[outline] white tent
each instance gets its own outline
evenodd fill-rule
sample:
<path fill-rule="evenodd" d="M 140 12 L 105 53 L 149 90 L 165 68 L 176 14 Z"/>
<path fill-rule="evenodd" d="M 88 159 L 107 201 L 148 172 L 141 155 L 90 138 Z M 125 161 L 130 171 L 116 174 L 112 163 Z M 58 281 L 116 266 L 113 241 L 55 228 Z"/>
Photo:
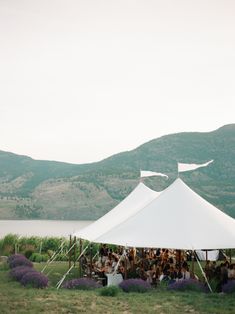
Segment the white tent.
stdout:
<path fill-rule="evenodd" d="M 119 245 L 131 247 L 156 247 L 178 249 L 186 249 L 193 250 L 202 249 L 235 248 L 235 220 L 224 213 L 209 203 L 193 191 L 179 178 L 178 178 L 154 200 L 131 216 L 122 221 L 117 225 L 93 240 L 95 242 Z"/>
<path fill-rule="evenodd" d="M 74 233 L 73 236 L 95 242 L 95 239 L 110 230 L 117 225 L 123 222 L 132 215 L 148 204 L 154 199 L 159 196 L 161 192 L 157 192 L 152 190 L 146 186 L 142 183 L 139 183 L 135 189 L 121 202 L 114 208 L 106 214 L 96 221 L 88 226 L 79 231 Z"/>

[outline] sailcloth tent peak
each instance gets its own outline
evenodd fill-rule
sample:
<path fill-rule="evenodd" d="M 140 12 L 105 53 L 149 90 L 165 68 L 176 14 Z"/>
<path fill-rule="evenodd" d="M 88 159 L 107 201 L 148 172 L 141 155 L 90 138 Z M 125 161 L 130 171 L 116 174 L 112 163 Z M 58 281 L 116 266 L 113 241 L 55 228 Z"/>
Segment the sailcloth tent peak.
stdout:
<path fill-rule="evenodd" d="M 140 182 L 132 192 L 122 201 L 115 207 L 99 219 L 89 225 L 81 230 L 74 233 L 73 236 L 91 241 L 93 241 L 104 233 L 105 233 L 124 221 L 129 217 L 151 202 L 154 199 L 159 196 L 161 192 L 157 192 L 147 187 L 144 183 Z"/>
<path fill-rule="evenodd" d="M 205 200 L 191 189 L 178 177 L 173 183 L 151 202 L 121 223 L 117 225 L 96 239 L 95 242 L 119 245 L 133 247 L 147 247 L 197 250 L 202 249 L 235 248 L 235 220 L 221 211 Z"/>

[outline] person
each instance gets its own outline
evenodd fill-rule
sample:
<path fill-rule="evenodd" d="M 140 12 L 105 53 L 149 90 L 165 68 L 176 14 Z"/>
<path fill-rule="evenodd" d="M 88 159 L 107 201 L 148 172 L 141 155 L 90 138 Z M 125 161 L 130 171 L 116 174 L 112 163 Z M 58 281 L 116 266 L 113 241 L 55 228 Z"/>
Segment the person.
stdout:
<path fill-rule="evenodd" d="M 188 269 L 189 268 L 183 267 L 182 268 L 181 272 L 182 274 L 182 278 L 183 280 L 187 280 L 190 279 L 190 273 Z"/>
<path fill-rule="evenodd" d="M 170 281 L 173 282 L 175 281 L 177 277 L 177 273 L 173 266 L 170 266 L 169 271 L 169 273 Z"/>
<path fill-rule="evenodd" d="M 108 260 L 106 264 L 105 263 L 104 272 L 108 274 L 109 274 L 113 273 L 112 262 Z"/>
<path fill-rule="evenodd" d="M 147 277 L 146 281 L 151 284 L 153 284 L 153 282 L 156 278 L 155 265 L 151 265 L 153 266 L 150 266 L 150 269 L 146 271 L 146 275 Z"/>
<path fill-rule="evenodd" d="M 106 256 L 108 256 L 108 250 L 106 246 L 106 244 L 103 244 L 100 249 L 99 252 L 99 253 L 101 257 Z"/>
<path fill-rule="evenodd" d="M 135 248 L 131 248 L 129 251 L 129 259 L 131 266 L 132 270 L 134 267 L 136 256 L 136 249 Z"/>
<path fill-rule="evenodd" d="M 227 264 L 225 263 L 221 263 L 220 273 L 221 285 L 222 286 L 227 283 L 228 279 L 228 271 Z"/>
<path fill-rule="evenodd" d="M 86 274 L 87 270 L 88 264 L 86 256 L 83 254 L 82 254 L 80 258 L 80 263 L 82 271 L 83 272 L 85 272 Z"/>
<path fill-rule="evenodd" d="M 118 263 L 118 259 L 119 260 L 117 256 L 113 254 L 112 265 L 113 270 L 115 270 L 116 267 Z"/>
<path fill-rule="evenodd" d="M 228 279 L 231 279 L 229 280 L 234 279 L 235 279 L 235 264 L 231 264 L 228 269 Z"/>
<path fill-rule="evenodd" d="M 211 279 L 213 275 L 212 272 L 212 266 L 210 261 L 208 260 L 207 259 L 206 264 L 204 269 L 205 271 L 206 277 L 209 279 Z"/>
<path fill-rule="evenodd" d="M 124 261 L 121 261 L 119 266 L 118 269 L 118 273 L 122 274 L 123 280 L 125 277 L 125 265 Z"/>
<path fill-rule="evenodd" d="M 159 278 L 159 281 L 169 282 L 170 281 L 169 270 L 163 270 Z"/>
<path fill-rule="evenodd" d="M 179 267 L 178 266 L 177 264 L 175 267 L 175 280 L 177 281 L 182 280 L 182 273 Z"/>

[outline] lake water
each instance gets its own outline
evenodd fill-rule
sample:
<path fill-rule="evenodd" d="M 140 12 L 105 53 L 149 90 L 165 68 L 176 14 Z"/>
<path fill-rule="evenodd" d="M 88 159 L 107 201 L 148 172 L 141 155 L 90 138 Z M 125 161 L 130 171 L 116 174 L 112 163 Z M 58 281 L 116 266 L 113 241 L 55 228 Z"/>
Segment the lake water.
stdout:
<path fill-rule="evenodd" d="M 0 238 L 1 238 L 8 234 L 16 234 L 20 236 L 38 236 L 43 237 L 47 236 L 64 237 L 68 237 L 76 231 L 80 230 L 85 227 L 92 223 L 94 221 L 72 221 L 50 220 L 0 220 Z"/>

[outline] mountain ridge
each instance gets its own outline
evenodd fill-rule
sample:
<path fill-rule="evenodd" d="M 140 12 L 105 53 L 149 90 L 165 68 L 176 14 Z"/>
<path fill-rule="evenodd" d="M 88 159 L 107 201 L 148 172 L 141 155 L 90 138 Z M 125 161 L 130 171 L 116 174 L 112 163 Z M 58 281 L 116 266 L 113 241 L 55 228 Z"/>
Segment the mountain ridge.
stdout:
<path fill-rule="evenodd" d="M 235 124 L 228 124 L 210 132 L 184 132 L 165 135 L 147 142 L 130 151 L 121 152 L 94 163 L 76 164 L 55 161 L 37 160 L 27 156 L 14 154 L 10 152 L 0 151 L 0 219 L 96 219 L 104 214 L 129 194 L 139 181 L 139 169 L 166 173 L 169 177 L 169 181 L 159 177 L 145 179 L 146 185 L 158 191 L 167 187 L 177 176 L 177 162 L 192 163 L 203 163 L 214 158 L 212 165 L 193 172 L 182 173 L 181 177 L 188 185 L 203 197 L 214 205 L 235 217 Z"/>

